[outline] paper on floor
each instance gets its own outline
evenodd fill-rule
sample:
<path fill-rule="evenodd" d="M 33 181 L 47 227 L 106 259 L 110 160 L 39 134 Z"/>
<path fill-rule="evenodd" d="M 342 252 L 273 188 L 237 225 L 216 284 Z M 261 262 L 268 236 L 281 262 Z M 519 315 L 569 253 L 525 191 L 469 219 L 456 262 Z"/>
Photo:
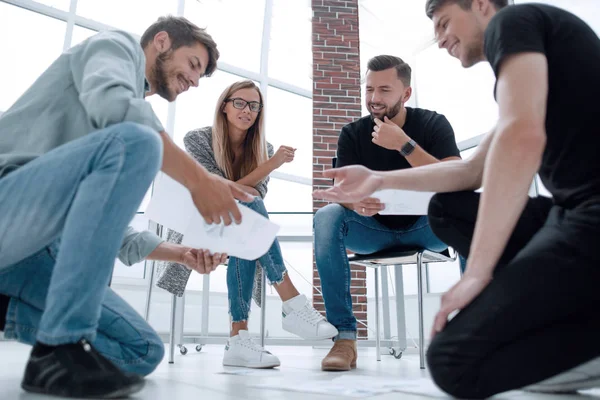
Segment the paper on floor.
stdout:
<path fill-rule="evenodd" d="M 335 379 L 332 381 L 345 386 L 355 385 L 367 388 L 380 388 L 395 392 L 401 392 L 422 395 L 435 398 L 451 398 L 438 388 L 431 379 L 424 378 L 416 379 L 401 379 L 390 376 L 383 377 L 379 376 L 353 375 L 346 375 Z"/>
<path fill-rule="evenodd" d="M 291 384 L 288 382 L 270 382 L 254 385 L 252 386 L 266 389 L 270 389 L 323 394 L 353 397 L 365 397 L 394 392 L 400 392 L 421 395 L 434 398 L 438 398 L 449 399 L 450 397 L 443 392 L 429 379 L 424 378 L 418 379 L 399 379 L 392 376 L 384 377 L 349 374 L 329 380 L 306 380 L 300 383 Z"/>
<path fill-rule="evenodd" d="M 423 192 L 387 189 L 375 192 L 372 197 L 377 198 L 383 203 L 385 204 L 385 209 L 378 214 L 382 215 L 427 215 L 429 202 L 435 193 L 433 192 Z"/>
<path fill-rule="evenodd" d="M 177 182 L 166 175 L 161 173 L 155 182 L 153 195 L 145 213 L 146 217 L 153 221 L 184 235 L 182 244 L 196 248 L 207 249 L 214 253 L 226 253 L 231 256 L 249 260 L 256 260 L 266 253 L 274 241 L 279 230 L 279 226 L 273 223 L 266 218 L 242 204 L 238 204 L 242 217 L 242 223 L 238 225 L 234 224 L 227 226 L 223 224 L 207 224 L 197 210 L 187 189 Z"/>
<path fill-rule="evenodd" d="M 355 385 L 351 385 L 351 386 L 340 384 L 330 380 L 312 380 L 299 383 L 290 384 L 289 382 L 278 382 L 258 384 L 252 386 L 257 388 L 299 392 L 308 393 L 312 393 L 351 397 L 362 398 L 391 392 L 391 390 L 383 388 L 366 388 Z"/>

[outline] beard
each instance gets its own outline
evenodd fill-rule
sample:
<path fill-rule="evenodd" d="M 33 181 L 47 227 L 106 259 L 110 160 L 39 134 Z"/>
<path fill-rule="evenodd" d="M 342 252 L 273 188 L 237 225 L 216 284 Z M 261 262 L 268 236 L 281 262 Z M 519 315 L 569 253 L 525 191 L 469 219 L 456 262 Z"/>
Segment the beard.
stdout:
<path fill-rule="evenodd" d="M 170 50 L 163 53 L 160 53 L 157 57 L 154 65 L 152 68 L 152 73 L 154 80 L 153 84 L 156 94 L 157 94 L 168 101 L 173 101 L 176 97 L 172 90 L 169 88 L 167 68 L 168 61 L 172 58 L 172 51 Z"/>
<path fill-rule="evenodd" d="M 386 108 L 377 114 L 372 110 L 371 106 L 379 104 L 381 103 L 369 103 L 369 111 L 372 118 L 377 118 L 383 121 L 386 116 L 391 120 L 399 113 L 403 106 L 402 98 L 400 98 L 398 102 L 393 106 L 391 108 L 386 106 Z"/>
<path fill-rule="evenodd" d="M 465 61 L 461 60 L 461 63 L 464 68 L 469 68 L 480 62 L 485 59 L 484 52 L 484 31 L 480 29 L 477 33 L 476 38 L 472 41 L 469 44 L 465 49 L 465 53 L 464 60 Z"/>

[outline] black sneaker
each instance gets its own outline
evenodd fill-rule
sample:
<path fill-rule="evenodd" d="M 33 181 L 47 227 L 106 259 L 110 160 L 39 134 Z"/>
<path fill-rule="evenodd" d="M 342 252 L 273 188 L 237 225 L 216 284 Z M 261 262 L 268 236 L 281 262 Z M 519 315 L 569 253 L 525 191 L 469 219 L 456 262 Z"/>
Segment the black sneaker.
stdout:
<path fill-rule="evenodd" d="M 55 396 L 85 398 L 122 398 L 140 391 L 144 386 L 145 382 L 142 376 L 124 372 L 96 351 L 86 340 L 82 339 L 78 343 L 50 347 L 39 344 L 35 345 L 29 359 L 21 386 L 25 391 Z"/>

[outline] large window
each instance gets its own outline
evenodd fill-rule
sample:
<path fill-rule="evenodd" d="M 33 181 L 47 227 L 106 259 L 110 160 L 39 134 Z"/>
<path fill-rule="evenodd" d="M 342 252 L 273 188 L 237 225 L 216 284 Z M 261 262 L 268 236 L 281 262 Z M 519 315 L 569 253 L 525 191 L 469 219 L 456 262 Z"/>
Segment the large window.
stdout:
<path fill-rule="evenodd" d="M 158 1 L 136 0 L 104 0 L 100 1 L 96 0 L 78 0 L 77 5 L 77 14 L 81 16 L 101 23 L 116 28 L 122 29 L 138 35 L 143 34 L 147 27 L 157 20 L 160 15 L 176 14 L 178 4 L 177 0 L 162 0 Z"/>
<path fill-rule="evenodd" d="M 312 82 L 311 78 L 312 70 L 311 29 L 311 20 L 312 14 L 309 0 L 274 0 L 273 4 L 268 65 L 270 77 L 312 91 Z"/>
<path fill-rule="evenodd" d="M 66 22 L 44 16 L 0 1 L 0 29 L 3 39 L 0 43 L 0 51 L 3 55 L 3 60 L 0 64 L 0 77 L 2 77 L 2 88 L 0 92 L 0 111 L 6 111 L 27 89 L 62 51 L 66 28 Z"/>
<path fill-rule="evenodd" d="M 265 0 L 223 0 L 219 1 L 211 0 L 185 0 L 184 16 L 201 27 L 206 28 L 216 41 L 221 55 L 220 62 L 225 63 L 253 72 L 260 72 L 261 48 L 263 32 L 263 23 L 265 7 Z"/>
<path fill-rule="evenodd" d="M 0 0 L 0 31 L 6 39 L 0 48 L 11 60 L 0 65 L 0 75 L 3 89 L 0 93 L 0 112 L 5 111 L 62 52 L 105 29 L 122 29 L 139 37 L 149 25 L 165 14 L 182 15 L 207 30 L 216 41 L 221 55 L 217 70 L 212 77 L 201 79 L 198 88 L 193 88 L 171 104 L 156 95 L 148 98 L 161 122 L 178 145 L 183 146 L 183 138 L 188 131 L 212 124 L 217 99 L 226 86 L 238 80 L 251 79 L 260 87 L 266 99 L 265 116 L 266 138 L 277 148 L 283 144 L 297 147 L 296 159 L 273 173 L 266 201 L 267 209 L 272 212 L 271 219 L 280 225 L 281 247 L 289 274 L 298 289 L 308 296 L 312 296 L 312 176 L 311 27 L 311 10 L 309 0 L 289 2 L 282 0 L 165 0 L 153 2 L 138 0 L 75 0 Z M 112 284 L 139 311 L 143 310 L 142 296 L 132 291 L 135 286 L 144 287 L 148 282 L 150 262 L 127 267 L 116 261 Z M 222 267 L 211 275 L 211 325 L 218 332 L 227 332 L 226 293 L 226 268 Z M 203 278 L 194 272 L 188 284 L 190 299 L 186 308 L 186 321 L 193 320 L 186 328 L 198 326 L 200 320 L 195 299 L 202 288 Z M 168 299 L 164 292 L 155 288 L 156 294 L 151 305 L 152 323 L 163 330 L 168 317 Z M 131 224 L 138 230 L 148 229 L 149 222 L 143 213 L 152 195 L 150 188 Z M 267 327 L 273 332 L 281 333 L 280 320 L 269 319 Z M 270 286 L 267 290 L 268 296 L 277 296 Z M 252 330 L 259 320 L 253 317 Z"/>

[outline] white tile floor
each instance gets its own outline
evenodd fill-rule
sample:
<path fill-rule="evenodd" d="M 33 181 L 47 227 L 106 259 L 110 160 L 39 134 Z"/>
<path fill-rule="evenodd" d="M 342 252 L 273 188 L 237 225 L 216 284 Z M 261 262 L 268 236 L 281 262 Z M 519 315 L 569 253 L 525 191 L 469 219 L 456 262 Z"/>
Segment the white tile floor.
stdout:
<path fill-rule="evenodd" d="M 376 377 L 395 377 L 399 379 L 418 379 L 427 377 L 427 372 L 419 370 L 418 355 L 409 354 L 398 360 L 390 356 L 382 356 L 382 362 L 376 362 L 374 349 L 359 349 L 358 369 L 347 373 L 329 373 L 320 371 L 320 361 L 328 350 L 305 347 L 274 347 L 268 348 L 282 360 L 282 367 L 262 375 L 241 376 L 220 374 L 224 369 L 221 364 L 223 352 L 223 346 L 205 346 L 201 353 L 196 353 L 190 345 L 190 351 L 185 357 L 176 353 L 175 364 L 169 365 L 166 359 L 148 379 L 145 389 L 134 398 L 153 400 L 205 399 L 216 400 L 251 399 L 288 400 L 325 400 L 350 397 L 257 388 L 252 386 L 261 383 L 281 383 L 289 385 L 305 381 L 329 381 L 338 377 L 348 375 L 366 375 Z M 45 396 L 26 394 L 20 388 L 20 382 L 29 351 L 28 347 L 12 342 L 0 342 L 0 399 L 43 400 Z M 521 392 L 510 392 L 496 397 L 503 400 L 564 399 L 600 399 L 600 390 L 576 396 L 549 396 L 529 394 Z M 378 400 L 389 400 L 393 399 L 414 400 L 431 398 L 424 396 L 397 392 L 377 395 L 370 398 Z"/>

